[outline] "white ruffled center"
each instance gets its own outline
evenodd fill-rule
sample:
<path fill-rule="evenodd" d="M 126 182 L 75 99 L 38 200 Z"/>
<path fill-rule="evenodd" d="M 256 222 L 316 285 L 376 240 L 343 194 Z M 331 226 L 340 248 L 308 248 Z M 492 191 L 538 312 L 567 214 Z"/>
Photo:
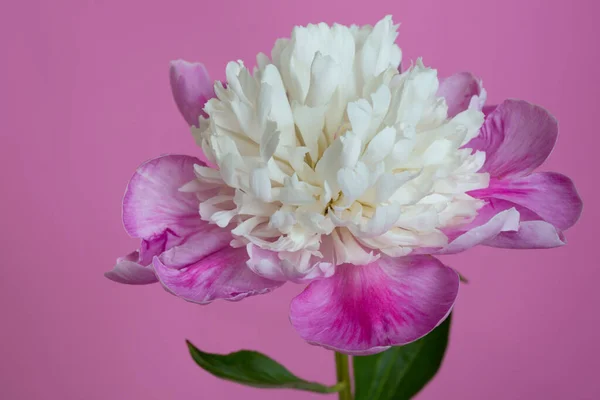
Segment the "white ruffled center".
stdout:
<path fill-rule="evenodd" d="M 438 86 L 437 71 L 424 67 L 420 60 L 405 72 L 398 73 L 402 53 L 395 43 L 397 28 L 387 16 L 373 27 L 363 27 L 320 24 L 294 28 L 291 39 L 279 39 L 273 48 L 271 60 L 262 53 L 257 56 L 258 67 L 250 74 L 241 61 L 228 63 L 226 71 L 227 88 L 217 81 L 215 88 L 217 97 L 206 103 L 205 111 L 209 116 L 194 133 L 208 158 L 218 166 L 218 170 L 197 166 L 196 173 L 204 188 L 214 188 L 200 195 L 200 217 L 222 227 L 233 226 L 234 246 L 250 244 L 279 253 L 279 258 L 301 273 L 319 262 L 335 266 L 343 263 L 364 264 L 374 261 L 382 253 L 395 257 L 407 255 L 417 248 L 444 246 L 448 240 L 442 230 L 471 221 L 481 204 L 465 192 L 488 187 L 488 175 L 479 172 L 486 154 L 460 148 L 477 134 L 485 116 L 477 110 L 467 110 L 450 119 L 444 99 L 436 97 Z"/>

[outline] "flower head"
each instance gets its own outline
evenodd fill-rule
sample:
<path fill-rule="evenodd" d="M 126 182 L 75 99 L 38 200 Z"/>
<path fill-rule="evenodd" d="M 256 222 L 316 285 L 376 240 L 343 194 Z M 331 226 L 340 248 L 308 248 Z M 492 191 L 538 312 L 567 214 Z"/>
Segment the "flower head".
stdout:
<path fill-rule="evenodd" d="M 564 244 L 562 230 L 574 224 L 582 205 L 570 180 L 560 174 L 529 174 L 547 157 L 556 137 L 556 122 L 543 108 L 509 100 L 493 110 L 484 106 L 486 96 L 480 81 L 470 74 L 459 74 L 442 81 L 420 61 L 400 73 L 401 50 L 395 43 L 397 27 L 388 16 L 373 26 L 311 25 L 295 28 L 290 39 L 277 40 L 270 58 L 260 53 L 252 73 L 240 61 L 227 64 L 225 84 L 211 82 L 202 64 L 172 63 L 171 80 L 175 100 L 210 164 L 189 156 L 164 156 L 142 164 L 130 182 L 122 205 L 126 232 L 143 240 L 140 250 L 120 259 L 107 277 L 123 283 L 149 283 L 159 280 L 169 291 L 191 302 L 206 303 L 216 299 L 237 300 L 272 290 L 287 281 L 311 283 L 291 304 L 291 321 L 302 337 L 310 342 L 352 354 L 368 354 L 417 339 L 431 330 L 449 314 L 458 292 L 458 275 L 431 255 L 458 252 L 478 244 L 505 247 L 552 247 Z"/>
<path fill-rule="evenodd" d="M 272 52 L 272 61 L 260 53 L 257 66 L 252 74 L 240 61 L 227 64 L 227 88 L 217 82 L 214 97 L 204 107 L 209 119 L 195 131 L 208 158 L 218 166 L 217 170 L 201 167 L 195 169 L 200 182 L 223 185 L 217 200 L 210 198 L 200 205 L 200 215 L 205 220 L 223 227 L 232 226 L 236 243 L 274 252 L 280 261 L 268 266 L 258 262 L 251 265 L 257 272 L 272 278 L 285 274 L 292 280 L 333 274 L 336 264 L 364 265 L 375 261 L 382 255 L 401 257 L 425 247 L 440 248 L 448 243 L 443 230 L 472 220 L 483 203 L 465 192 L 488 187 L 488 174 L 478 172 L 485 160 L 485 154 L 461 147 L 476 135 L 483 121 L 483 113 L 473 107 L 449 119 L 447 103 L 438 95 L 437 71 L 424 67 L 420 60 L 403 73 L 398 72 L 402 53 L 394 41 L 398 33 L 389 16 L 373 27 L 350 27 L 320 24 L 294 28 L 291 39 L 279 39 Z"/>

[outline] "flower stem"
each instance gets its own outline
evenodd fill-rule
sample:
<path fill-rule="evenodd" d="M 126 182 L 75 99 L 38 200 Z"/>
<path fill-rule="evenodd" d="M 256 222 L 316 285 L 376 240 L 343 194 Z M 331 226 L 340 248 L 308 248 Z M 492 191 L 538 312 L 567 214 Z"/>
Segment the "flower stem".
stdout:
<path fill-rule="evenodd" d="M 335 352 L 336 369 L 337 375 L 337 380 L 338 384 L 343 384 L 342 390 L 339 393 L 339 400 L 353 400 L 351 388 L 350 376 L 349 371 L 349 360 L 347 355 L 341 353 Z"/>

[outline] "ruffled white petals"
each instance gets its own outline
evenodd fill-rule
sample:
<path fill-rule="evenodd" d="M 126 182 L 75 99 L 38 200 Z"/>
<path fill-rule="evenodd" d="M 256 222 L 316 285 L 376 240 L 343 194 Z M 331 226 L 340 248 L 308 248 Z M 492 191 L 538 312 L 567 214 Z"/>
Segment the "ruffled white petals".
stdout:
<path fill-rule="evenodd" d="M 393 44 L 398 35 L 397 31 L 398 25 L 393 25 L 391 16 L 387 16 L 377 23 L 370 34 L 366 38 L 363 45 L 358 65 L 362 73 L 361 77 L 364 81 L 368 81 L 372 76 L 377 76 L 386 70 L 391 67 L 398 68 L 401 60 L 401 50 Z"/>
<path fill-rule="evenodd" d="M 321 24 L 295 28 L 290 39 L 279 39 L 271 52 L 271 60 L 263 54 L 257 55 L 257 66 L 251 74 L 240 61 L 229 63 L 226 71 L 227 85 L 215 84 L 215 97 L 206 104 L 207 124 L 202 132 L 197 133 L 207 156 L 219 169 L 196 166 L 196 179 L 209 191 L 199 196 L 201 219 L 232 230 L 234 246 L 247 246 L 251 261 L 247 264 L 254 272 L 269 279 L 302 281 L 330 276 L 338 265 L 346 263 L 357 265 L 373 263 L 382 255 L 397 257 L 418 252 L 423 248 L 446 246 L 449 239 L 442 233 L 473 220 L 483 203 L 465 193 L 487 187 L 489 176 L 479 172 L 485 162 L 485 154 L 461 147 L 477 134 L 484 116 L 476 105 L 449 117 L 446 102 L 438 93 L 439 83 L 436 70 L 425 67 L 420 59 L 403 73 L 398 72 L 402 53 L 396 44 L 397 30 L 390 17 L 385 17 L 374 26 L 354 27 Z M 182 187 L 182 192 L 193 193 L 199 185 L 191 181 Z"/>

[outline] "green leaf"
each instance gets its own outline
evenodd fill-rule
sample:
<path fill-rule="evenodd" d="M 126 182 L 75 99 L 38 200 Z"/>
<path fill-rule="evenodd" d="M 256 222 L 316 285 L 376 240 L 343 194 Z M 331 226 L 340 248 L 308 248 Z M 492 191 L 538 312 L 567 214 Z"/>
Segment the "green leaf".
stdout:
<path fill-rule="evenodd" d="M 356 393 L 356 400 L 406 400 L 411 398 L 423 388 L 436 374 L 442 362 L 447 345 L 451 318 L 449 317 L 429 334 L 415 342 L 403 346 L 393 347 L 385 352 L 368 356 L 357 356 L 353 358 Z"/>
<path fill-rule="evenodd" d="M 249 386 L 260 388 L 288 388 L 320 393 L 334 393 L 340 391 L 343 386 L 326 386 L 318 383 L 306 381 L 297 377 L 283 366 L 265 355 L 254 351 L 243 350 L 225 355 L 202 352 L 190 342 L 186 341 L 191 355 L 195 362 L 206 371 L 217 377 Z"/>

